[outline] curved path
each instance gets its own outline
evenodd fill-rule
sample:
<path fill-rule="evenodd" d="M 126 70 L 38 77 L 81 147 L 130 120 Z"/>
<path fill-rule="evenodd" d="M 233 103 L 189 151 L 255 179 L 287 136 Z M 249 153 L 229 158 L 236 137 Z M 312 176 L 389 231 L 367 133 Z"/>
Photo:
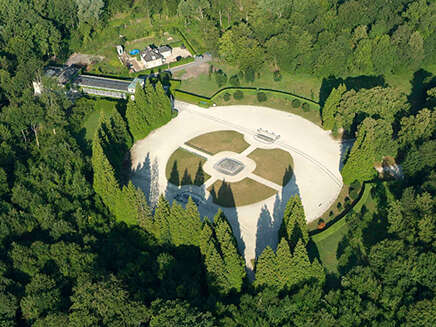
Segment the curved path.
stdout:
<path fill-rule="evenodd" d="M 230 106 L 205 109 L 194 105 L 176 101 L 175 106 L 179 111 L 178 116 L 164 126 L 154 131 L 146 138 L 135 143 L 131 151 L 132 165 L 132 182 L 142 188 L 151 202 L 155 202 L 159 193 L 164 193 L 171 200 L 182 191 L 192 192 L 202 199 L 199 208 L 201 215 L 212 218 L 219 207 L 213 203 L 204 187 L 186 186 L 178 188 L 168 183 L 165 174 L 166 162 L 173 152 L 187 141 L 197 136 L 208 132 L 231 129 L 244 134 L 245 140 L 255 148 L 280 148 L 292 154 L 294 161 L 294 173 L 291 181 L 274 196 L 260 202 L 242 207 L 222 209 L 231 224 L 240 249 L 245 256 L 247 266 L 252 267 L 251 260 L 261 253 L 265 246 L 269 245 L 275 248 L 277 244 L 277 232 L 280 226 L 285 205 L 290 196 L 296 193 L 300 195 L 308 221 L 312 221 L 324 213 L 335 200 L 342 187 L 342 179 L 339 171 L 341 154 L 341 143 L 332 139 L 328 132 L 307 120 L 293 114 L 264 107 L 250 106 Z M 269 130 L 281 137 L 276 143 L 270 144 L 261 143 L 254 138 L 258 128 Z"/>

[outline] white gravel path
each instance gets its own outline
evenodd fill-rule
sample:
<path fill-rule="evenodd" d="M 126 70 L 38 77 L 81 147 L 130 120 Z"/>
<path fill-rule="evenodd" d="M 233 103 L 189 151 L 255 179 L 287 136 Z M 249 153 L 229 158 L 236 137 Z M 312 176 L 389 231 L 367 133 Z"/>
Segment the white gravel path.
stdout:
<path fill-rule="evenodd" d="M 241 251 L 245 256 L 247 267 L 252 268 L 252 261 L 268 244 L 274 248 L 277 244 L 277 232 L 280 226 L 284 207 L 290 196 L 297 193 L 301 196 L 308 223 L 324 213 L 335 200 L 342 187 L 342 178 L 339 171 L 341 152 L 341 144 L 330 137 L 329 133 L 311 122 L 296 115 L 273 109 L 255 106 L 229 106 L 206 109 L 194 105 L 176 101 L 175 107 L 180 111 L 178 116 L 164 126 L 154 131 L 146 138 L 135 143 L 131 150 L 132 170 L 131 178 L 134 184 L 143 189 L 146 194 L 157 193 L 157 188 L 171 200 L 178 193 L 186 190 L 199 195 L 205 199 L 199 207 L 201 215 L 211 218 L 219 208 L 212 201 L 204 187 L 188 186 L 177 188 L 167 182 L 165 174 L 166 163 L 172 153 L 185 142 L 204 133 L 221 130 L 235 130 L 245 135 L 245 140 L 255 147 L 270 148 L 280 148 L 291 153 L 294 161 L 294 173 L 290 182 L 276 195 L 258 203 L 236 208 L 222 208 L 232 226 Z M 280 135 L 279 140 L 272 145 L 261 143 L 253 138 L 258 128 L 266 129 Z M 150 175 L 158 175 L 158 180 L 150 187 Z M 155 169 L 149 169 L 153 161 Z M 151 194 L 151 198 L 156 199 L 156 194 Z"/>

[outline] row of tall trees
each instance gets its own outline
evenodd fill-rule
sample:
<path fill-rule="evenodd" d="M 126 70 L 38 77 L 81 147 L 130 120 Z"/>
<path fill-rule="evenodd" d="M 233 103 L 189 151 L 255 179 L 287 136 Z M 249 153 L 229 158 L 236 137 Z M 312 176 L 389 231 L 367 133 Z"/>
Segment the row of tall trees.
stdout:
<path fill-rule="evenodd" d="M 304 211 L 301 201 L 298 194 L 290 198 L 286 206 L 280 231 L 280 241 L 275 252 L 268 246 L 259 257 L 256 264 L 256 278 L 255 285 L 258 287 L 268 287 L 275 288 L 280 291 L 285 289 L 289 291 L 308 280 L 315 281 L 321 285 L 325 282 L 325 275 L 324 270 L 316 258 L 311 264 L 306 247 L 309 239 Z"/>
<path fill-rule="evenodd" d="M 135 92 L 135 99 L 129 101 L 127 105 L 126 116 L 129 126 L 131 132 L 135 141 L 143 138 L 148 135 L 149 132 L 165 124 L 171 119 L 172 111 L 171 102 L 159 81 L 154 84 L 151 81 L 146 83 L 145 88 L 139 83 L 137 84 Z"/>

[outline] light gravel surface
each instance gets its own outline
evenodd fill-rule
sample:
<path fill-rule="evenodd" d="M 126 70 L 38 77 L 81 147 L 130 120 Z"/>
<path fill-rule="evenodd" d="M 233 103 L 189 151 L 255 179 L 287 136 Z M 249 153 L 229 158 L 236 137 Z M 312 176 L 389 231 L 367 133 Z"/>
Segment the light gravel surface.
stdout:
<path fill-rule="evenodd" d="M 329 133 L 311 122 L 296 115 L 264 107 L 254 106 L 228 106 L 205 109 L 194 105 L 176 101 L 175 105 L 180 114 L 166 125 L 154 131 L 146 138 L 135 143 L 131 150 L 131 163 L 132 173 L 131 178 L 134 184 L 142 188 L 151 201 L 155 203 L 158 192 L 165 194 L 171 201 L 178 192 L 185 191 L 194 193 L 203 199 L 199 207 L 201 215 L 212 218 L 219 207 L 213 203 L 205 187 L 185 186 L 178 188 L 168 183 L 165 174 L 166 163 L 173 152 L 185 142 L 204 133 L 221 130 L 234 130 L 244 134 L 245 140 L 255 147 L 270 148 L 279 148 L 289 152 L 294 159 L 294 173 L 292 179 L 276 195 L 255 204 L 234 208 L 222 208 L 232 226 L 240 250 L 245 256 L 247 267 L 252 268 L 251 260 L 258 256 L 268 244 L 275 249 L 277 245 L 277 232 L 280 226 L 285 205 L 290 196 L 297 193 L 301 196 L 308 223 L 322 215 L 336 199 L 342 187 L 342 178 L 340 173 L 341 143 L 334 140 Z M 258 141 L 254 137 L 258 128 L 266 129 L 280 135 L 279 140 L 270 146 Z M 213 180 L 218 176 L 211 176 Z"/>

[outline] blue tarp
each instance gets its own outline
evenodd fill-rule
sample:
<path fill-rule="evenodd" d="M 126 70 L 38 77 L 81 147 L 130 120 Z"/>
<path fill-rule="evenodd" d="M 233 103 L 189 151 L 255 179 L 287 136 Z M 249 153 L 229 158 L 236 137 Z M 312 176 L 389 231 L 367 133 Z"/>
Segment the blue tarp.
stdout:
<path fill-rule="evenodd" d="M 132 55 L 137 55 L 140 51 L 138 49 L 134 49 L 130 51 L 129 54 Z"/>

